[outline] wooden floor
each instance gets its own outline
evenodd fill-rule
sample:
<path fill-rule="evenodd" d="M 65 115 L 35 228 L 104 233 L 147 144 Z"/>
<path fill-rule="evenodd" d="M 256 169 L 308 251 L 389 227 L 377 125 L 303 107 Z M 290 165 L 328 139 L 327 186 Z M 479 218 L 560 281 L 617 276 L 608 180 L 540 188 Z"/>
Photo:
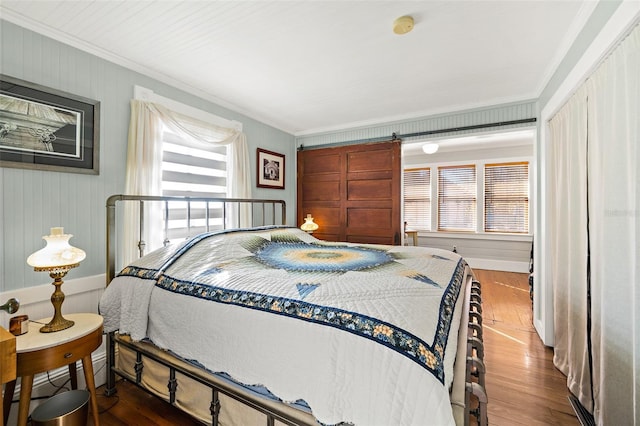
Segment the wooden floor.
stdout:
<path fill-rule="evenodd" d="M 485 358 L 489 424 L 494 425 L 578 425 L 579 423 L 567 399 L 568 393 L 565 376 L 555 368 L 552 361 L 553 351 L 542 344 L 532 324 L 532 310 L 529 294 L 528 275 L 523 274 L 475 270 L 476 277 L 481 284 L 482 291 Z"/>
<path fill-rule="evenodd" d="M 552 349 L 543 346 L 532 325 L 532 312 L 528 289 L 528 275 L 521 274 L 476 270 L 476 276 L 482 285 L 486 375 L 489 421 L 490 425 L 579 425 L 578 421 L 567 399 L 566 379 L 552 364 Z M 119 382 L 117 395 L 113 397 L 103 396 L 103 389 L 98 389 L 101 425 L 105 426 L 120 425 L 196 425 L 194 421 L 158 398 L 149 395 L 127 382 Z"/>

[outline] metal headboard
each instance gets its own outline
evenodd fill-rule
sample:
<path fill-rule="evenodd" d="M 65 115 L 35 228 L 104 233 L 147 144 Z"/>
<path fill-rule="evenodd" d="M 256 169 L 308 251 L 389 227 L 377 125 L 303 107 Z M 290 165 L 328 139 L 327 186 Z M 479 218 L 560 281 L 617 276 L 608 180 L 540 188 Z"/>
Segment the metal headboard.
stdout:
<path fill-rule="evenodd" d="M 228 222 L 237 223 L 249 223 L 253 226 L 276 225 L 286 225 L 286 202 L 282 200 L 260 199 L 226 198 L 192 197 L 163 196 L 123 195 L 112 195 L 106 201 L 106 253 L 107 263 L 106 280 L 107 286 L 114 277 L 116 272 L 116 235 L 117 231 L 116 220 L 116 211 L 117 203 L 130 201 L 139 203 L 139 238 L 138 245 L 139 255 L 143 257 L 146 246 L 145 237 L 145 225 L 144 221 L 146 203 L 163 203 L 164 244 L 168 243 L 168 233 L 169 203 L 184 203 L 186 208 L 185 217 L 187 230 L 191 230 L 192 218 L 192 204 L 197 203 L 205 203 L 205 232 L 211 231 L 209 213 L 211 204 L 222 205 L 221 220 L 221 227 L 215 229 L 227 229 Z M 232 221 L 227 221 L 233 213 L 235 216 Z M 240 208 L 244 206 L 250 207 L 247 209 Z"/>

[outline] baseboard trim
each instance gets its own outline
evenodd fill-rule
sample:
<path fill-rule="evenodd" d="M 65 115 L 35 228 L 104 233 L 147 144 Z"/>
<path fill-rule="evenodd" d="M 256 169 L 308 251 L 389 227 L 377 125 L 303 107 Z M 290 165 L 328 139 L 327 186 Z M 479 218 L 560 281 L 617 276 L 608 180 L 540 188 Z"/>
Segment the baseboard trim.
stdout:
<path fill-rule="evenodd" d="M 472 258 L 465 258 L 467 262 L 472 269 L 494 270 L 498 271 L 522 273 L 529 273 L 529 262 L 496 260 L 494 259 Z"/>

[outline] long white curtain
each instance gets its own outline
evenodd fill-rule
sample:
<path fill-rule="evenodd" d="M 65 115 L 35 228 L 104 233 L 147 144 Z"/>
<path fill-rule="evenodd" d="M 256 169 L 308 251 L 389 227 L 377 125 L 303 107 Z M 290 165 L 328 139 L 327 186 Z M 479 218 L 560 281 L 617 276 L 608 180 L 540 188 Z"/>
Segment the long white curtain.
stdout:
<path fill-rule="evenodd" d="M 125 191 L 129 195 L 161 195 L 162 129 L 167 126 L 185 137 L 190 137 L 201 142 L 228 146 L 228 184 L 229 196 L 237 198 L 251 198 L 249 154 L 245 135 L 240 131 L 211 124 L 172 111 L 159 104 L 132 99 L 128 144 Z M 125 206 L 124 245 L 122 262 L 127 263 L 137 257 L 138 223 L 138 206 L 127 203 Z M 145 213 L 145 221 L 148 229 L 161 229 L 159 223 L 162 219 L 159 209 L 147 209 Z M 163 237 L 158 232 L 145 235 L 147 247 L 159 247 Z M 241 216 L 246 216 L 244 211 Z"/>
<path fill-rule="evenodd" d="M 549 123 L 552 139 L 551 156 L 549 205 L 552 213 L 550 217 L 551 264 L 554 302 L 554 365 L 566 375 L 568 388 L 588 410 L 592 409 L 591 387 L 587 347 L 588 343 L 587 324 L 588 313 L 587 298 L 587 117 L 586 90 L 582 89 L 577 92 Z"/>
<path fill-rule="evenodd" d="M 551 191 L 551 250 L 554 292 L 554 321 L 555 335 L 554 362 L 568 377 L 568 387 L 591 412 L 598 425 L 640 425 L 640 269 L 640 85 L 640 26 L 636 26 L 605 60 L 550 122 L 552 151 L 550 181 L 556 185 Z M 584 316 L 590 312 L 590 342 L 584 338 L 587 328 Z M 590 273 L 586 268 L 588 246 L 590 254 Z M 590 288 L 591 305 L 587 304 L 586 292 Z M 592 362 L 589 370 L 589 354 Z"/>
<path fill-rule="evenodd" d="M 589 169 L 590 225 L 592 261 L 592 320 L 594 408 L 594 417 L 600 425 L 640 425 L 640 419 L 640 157 L 640 26 L 637 26 L 594 73 L 587 83 L 589 96 Z"/>
<path fill-rule="evenodd" d="M 131 114 L 128 138 L 128 144 L 125 183 L 125 194 L 130 195 L 161 195 L 162 123 L 159 116 L 155 114 L 141 101 L 131 100 Z M 138 224 L 139 206 L 128 202 L 124 206 L 124 225 L 121 263 L 126 264 L 138 257 L 138 242 L 141 231 Z M 159 214 L 148 215 L 151 211 L 147 210 L 146 223 L 158 222 Z M 150 240 L 145 241 L 153 247 L 157 247 L 161 237 L 157 236 Z"/>

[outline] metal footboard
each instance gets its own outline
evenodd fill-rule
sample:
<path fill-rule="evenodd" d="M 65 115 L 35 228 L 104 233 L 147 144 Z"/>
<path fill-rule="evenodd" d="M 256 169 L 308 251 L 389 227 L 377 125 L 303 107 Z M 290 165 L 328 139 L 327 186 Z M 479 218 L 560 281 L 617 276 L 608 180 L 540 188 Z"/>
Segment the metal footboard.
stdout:
<path fill-rule="evenodd" d="M 479 281 L 473 280 L 471 286 L 469 318 L 467 344 L 467 363 L 465 404 L 470 415 L 475 417 L 479 425 L 483 426 L 488 425 L 488 417 L 487 408 L 488 400 L 485 385 L 485 377 L 486 371 L 484 363 L 484 352 L 482 320 L 482 304 L 481 287 Z"/>

